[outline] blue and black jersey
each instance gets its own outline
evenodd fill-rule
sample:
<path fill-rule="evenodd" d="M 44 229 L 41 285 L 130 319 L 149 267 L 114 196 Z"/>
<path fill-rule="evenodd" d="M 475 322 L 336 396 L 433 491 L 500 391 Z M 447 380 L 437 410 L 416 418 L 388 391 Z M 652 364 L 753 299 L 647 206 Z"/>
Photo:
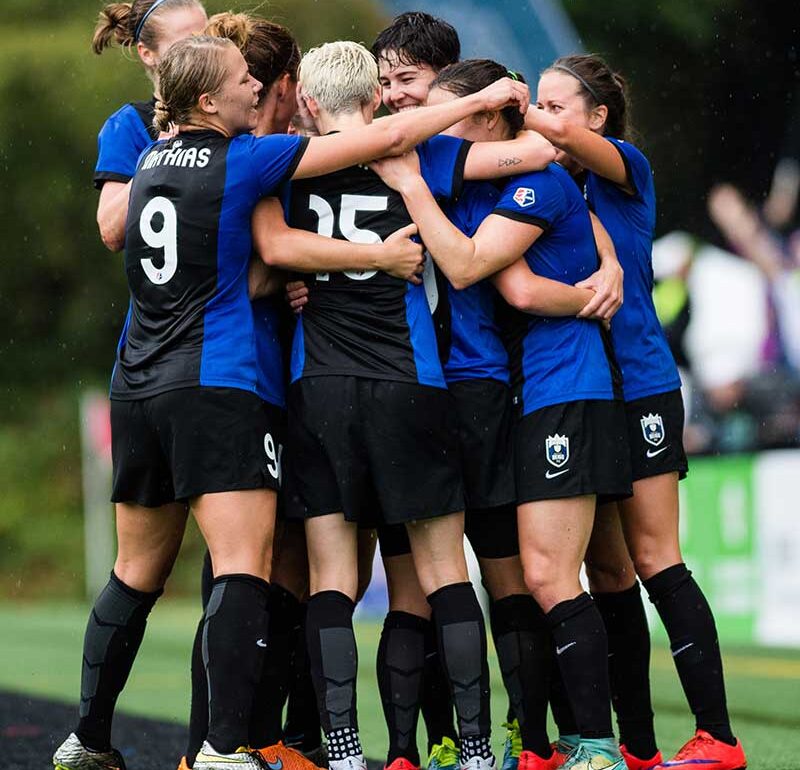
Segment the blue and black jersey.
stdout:
<path fill-rule="evenodd" d="M 324 375 L 344 375 L 445 387 L 434 326 L 424 288 L 378 271 L 302 274 L 309 288 L 310 302 L 305 306 L 296 327 L 292 352 L 291 379 Z M 386 186 L 377 174 L 365 167 L 355 166 L 325 176 L 292 182 L 283 193 L 283 204 L 289 226 L 356 243 L 377 243 L 412 222 L 400 195 Z M 423 176 L 436 198 L 448 199 L 460 193 L 468 142 L 440 135 L 417 146 Z"/>
<path fill-rule="evenodd" d="M 585 178 L 585 195 L 590 208 L 596 213 L 612 238 L 624 275 L 625 302 L 612 320 L 611 331 L 615 352 L 622 372 L 624 397 L 628 401 L 680 388 L 680 378 L 653 303 L 652 241 L 655 224 L 655 195 L 651 168 L 645 156 L 634 146 L 618 139 L 608 138 L 620 154 L 625 164 L 628 179 L 634 190 L 630 195 L 610 180 L 588 171 Z"/>
<path fill-rule="evenodd" d="M 512 383 L 522 401 L 523 415 L 549 405 L 589 399 L 610 400 L 615 398 L 618 385 L 618 373 L 597 322 L 570 317 L 544 317 L 514 312 L 509 337 Z M 506 185 L 493 213 L 540 227 L 545 232 L 526 250 L 525 259 L 532 272 L 540 276 L 572 285 L 588 277 L 598 268 L 598 258 L 587 206 L 570 175 L 559 164 L 551 163 L 546 169 L 512 178 Z"/>
<path fill-rule="evenodd" d="M 261 372 L 247 282 L 248 266 L 252 251 L 251 216 L 258 199 L 270 194 L 293 174 L 308 141 L 297 136 L 275 135 L 257 138 L 247 134 L 228 139 L 213 130 L 183 132 L 174 138 L 156 144 L 142 154 L 132 185 L 127 222 L 125 262 L 132 303 L 119 346 L 111 391 L 112 399 L 137 399 L 178 388 L 200 386 L 235 387 L 280 401 L 282 369 L 276 356 L 276 372 Z M 271 386 L 269 376 L 276 378 Z"/>
<path fill-rule="evenodd" d="M 108 181 L 127 183 L 133 177 L 139 157 L 144 149 L 154 142 L 158 137 L 158 132 L 153 125 L 155 98 L 150 101 L 130 103 L 126 104 L 108 118 L 98 135 L 98 159 L 94 174 L 94 185 L 98 190 Z"/>
<path fill-rule="evenodd" d="M 456 290 L 447 282 L 447 294 L 449 302 L 450 334 L 449 353 L 443 366 L 447 383 L 472 379 L 494 379 L 507 384 L 509 380 L 508 354 L 503 344 L 495 315 L 498 294 L 490 280 L 484 279 L 463 290 Z M 469 237 L 473 236 L 484 219 L 495 209 L 500 197 L 498 189 L 490 183 L 467 182 L 464 186 L 463 193 L 457 201 L 446 204 L 443 209 L 446 216 L 460 231 Z"/>

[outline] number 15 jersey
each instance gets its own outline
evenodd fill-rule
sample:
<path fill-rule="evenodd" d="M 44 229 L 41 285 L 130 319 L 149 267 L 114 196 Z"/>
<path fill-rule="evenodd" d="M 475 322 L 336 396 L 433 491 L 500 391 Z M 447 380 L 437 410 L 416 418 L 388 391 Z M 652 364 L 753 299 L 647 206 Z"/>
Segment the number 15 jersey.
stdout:
<path fill-rule="evenodd" d="M 424 285 L 415 285 L 377 270 L 299 275 L 309 286 L 309 301 L 301 313 L 292 343 L 291 381 L 307 376 L 342 375 L 446 387 L 433 323 Z M 291 182 L 282 198 L 289 225 L 353 243 L 378 243 L 412 221 L 400 195 L 384 184 L 377 174 L 364 167 L 355 166 L 321 177 Z M 421 171 L 435 197 L 449 200 L 460 193 L 469 142 L 439 135 L 417 146 Z"/>
<path fill-rule="evenodd" d="M 131 298 L 130 308 L 118 347 L 117 360 L 112 378 L 111 397 L 120 400 L 144 398 L 173 389 L 196 386 L 232 387 L 259 393 L 259 381 L 264 376 L 259 369 L 252 310 L 248 296 L 247 273 L 252 250 L 251 217 L 255 203 L 293 175 L 308 140 L 296 136 L 274 135 L 258 138 L 246 134 L 229 139 L 212 130 L 186 132 L 143 151 L 132 185 L 126 229 L 125 264 Z"/>

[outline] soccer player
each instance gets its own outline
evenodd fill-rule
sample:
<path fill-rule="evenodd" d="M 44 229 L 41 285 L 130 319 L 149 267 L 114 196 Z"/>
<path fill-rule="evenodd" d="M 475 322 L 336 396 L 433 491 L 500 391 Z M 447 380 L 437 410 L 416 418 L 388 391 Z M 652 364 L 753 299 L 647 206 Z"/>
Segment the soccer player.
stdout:
<path fill-rule="evenodd" d="M 747 765 L 743 749 L 732 733 L 727 711 L 721 656 L 712 611 L 681 557 L 678 527 L 678 480 L 686 475 L 687 463 L 682 442 L 684 416 L 678 372 L 657 318 L 651 296 L 653 281 L 651 253 L 655 214 L 655 194 L 649 162 L 637 148 L 626 141 L 628 111 L 625 80 L 596 55 L 562 57 L 544 71 L 539 82 L 537 107 L 529 111 L 527 123 L 553 141 L 583 186 L 589 206 L 601 217 L 614 241 L 625 272 L 625 304 L 612 323 L 611 332 L 624 380 L 624 392 L 633 477 L 633 497 L 617 504 L 623 527 L 611 525 L 594 537 L 587 562 L 589 576 L 597 582 L 605 573 L 618 574 L 629 562 L 619 539 L 622 532 L 636 571 L 667 629 L 677 670 L 696 723 L 696 734 L 665 767 L 689 769 L 706 762 L 721 770 L 737 770 Z M 660 766 L 653 733 L 648 681 L 649 640 L 637 582 L 625 590 L 602 594 L 593 592 L 614 644 L 611 661 L 621 738 L 626 743 L 628 767 L 632 770 Z"/>
<path fill-rule="evenodd" d="M 527 108 L 527 89 L 504 81 L 475 98 L 408 116 L 399 115 L 343 135 L 308 140 L 286 136 L 253 137 L 261 84 L 252 77 L 240 52 L 230 41 L 201 36 L 178 42 L 165 53 L 159 66 L 160 101 L 155 108 L 157 127 L 177 126 L 178 134 L 142 155 L 131 192 L 126 237 L 126 264 L 132 300 L 112 378 L 112 446 L 119 549 L 113 573 L 92 610 L 85 637 L 79 725 L 55 753 L 54 765 L 69 770 L 124 767 L 124 760 L 109 742 L 115 702 L 128 676 L 145 629 L 147 615 L 161 592 L 180 545 L 189 507 L 198 522 L 211 552 L 215 578 L 205 621 L 203 648 L 209 687 L 209 730 L 194 766 L 206 770 L 237 765 L 260 770 L 262 761 L 246 748 L 253 691 L 268 638 L 266 602 L 279 458 L 272 433 L 280 418 L 257 395 L 258 362 L 255 355 L 252 313 L 247 293 L 247 273 L 251 250 L 250 219 L 255 203 L 283 180 L 321 174 L 411 147 L 465 115 L 515 100 Z"/>
<path fill-rule="evenodd" d="M 107 119 L 98 136 L 98 159 L 94 175 L 94 185 L 100 192 L 97 213 L 97 223 L 105 245 L 114 252 L 123 248 L 123 230 L 131 179 L 141 152 L 158 137 L 153 121 L 155 97 L 151 101 L 127 103 Z M 136 0 L 129 2 L 108 4 L 100 13 L 92 41 L 92 50 L 98 55 L 114 41 L 126 49 L 135 48 L 147 75 L 153 83 L 154 90 L 158 89 L 157 66 L 164 53 L 174 42 L 203 31 L 207 21 L 205 10 L 199 0 Z"/>
<path fill-rule="evenodd" d="M 598 323 L 581 318 L 548 318 L 530 315 L 516 318 L 511 350 L 511 368 L 520 418 L 516 426 L 515 456 L 520 546 L 526 584 L 543 611 L 556 643 L 556 650 L 580 729 L 580 745 L 566 761 L 564 767 L 623 767 L 623 762 L 611 730 L 605 628 L 590 596 L 581 591 L 578 575 L 592 527 L 596 497 L 630 494 L 629 463 L 621 403 L 616 397 L 618 380 Z M 502 295 L 517 309 L 528 309 L 530 272 L 573 284 L 588 277 L 595 270 L 597 260 L 589 214 L 576 186 L 562 167 L 553 163 L 546 171 L 521 175 L 507 183 L 495 207 L 471 240 L 446 220 L 418 174 L 397 174 L 389 183 L 400 190 L 430 252 L 439 263 L 477 274 L 510 253 L 524 253 L 526 257 L 496 275 L 494 280 Z M 542 708 L 539 682 L 528 681 L 522 672 L 522 735 L 525 742 L 529 715 Z M 520 767 L 553 767 L 555 754 L 546 757 L 525 747 L 519 759 Z M 379 164 L 396 169 L 408 166 L 406 160 Z M 449 69 L 439 75 L 446 80 Z M 541 663 L 533 667 L 540 675 Z"/>

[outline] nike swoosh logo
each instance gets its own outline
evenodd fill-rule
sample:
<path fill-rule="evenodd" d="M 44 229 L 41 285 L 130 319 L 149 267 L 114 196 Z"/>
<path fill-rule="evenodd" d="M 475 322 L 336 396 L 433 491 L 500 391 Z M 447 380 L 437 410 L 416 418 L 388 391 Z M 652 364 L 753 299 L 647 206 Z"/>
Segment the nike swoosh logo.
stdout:
<path fill-rule="evenodd" d="M 606 766 L 603 770 L 623 770 L 626 766 L 624 758 L 623 758 L 610 765 Z M 594 757 L 589 764 L 589 770 L 595 770 L 595 766 L 593 762 Z"/>
<path fill-rule="evenodd" d="M 578 643 L 574 641 L 572 642 L 567 644 L 562 647 L 556 647 L 556 651 L 557 655 L 560 655 L 565 651 L 571 647 L 576 645 Z"/>
<path fill-rule="evenodd" d="M 672 652 L 672 656 L 673 658 L 677 656 L 679 654 L 693 646 L 694 646 L 694 643 L 689 643 Z"/>
<path fill-rule="evenodd" d="M 267 646 L 266 642 L 262 639 L 258 639 L 260 640 L 257 640 L 257 646 L 264 648 L 268 647 Z M 276 770 L 280 770 L 278 769 L 276 768 Z"/>
<path fill-rule="evenodd" d="M 670 445 L 666 446 L 654 451 L 652 450 L 647 450 L 646 455 L 648 458 L 652 458 L 658 455 L 668 449 Z"/>
<path fill-rule="evenodd" d="M 282 770 L 283 766 L 283 761 L 279 758 L 275 762 L 271 762 L 267 760 L 265 760 L 266 767 L 270 770 Z"/>
<path fill-rule="evenodd" d="M 677 760 L 664 762 L 659 765 L 659 767 L 684 767 L 691 764 L 692 765 L 719 764 L 719 760 L 713 759 L 692 759 L 690 760 Z"/>
<path fill-rule="evenodd" d="M 556 472 L 553 472 L 549 470 L 546 472 L 545 477 L 547 479 L 551 479 L 556 477 L 562 475 L 570 470 L 569 468 Z"/>

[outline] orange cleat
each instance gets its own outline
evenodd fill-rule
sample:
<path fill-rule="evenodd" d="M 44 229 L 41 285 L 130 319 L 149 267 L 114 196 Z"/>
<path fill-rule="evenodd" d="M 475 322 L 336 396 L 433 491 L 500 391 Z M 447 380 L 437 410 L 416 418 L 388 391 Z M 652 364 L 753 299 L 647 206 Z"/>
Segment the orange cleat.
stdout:
<path fill-rule="evenodd" d="M 671 760 L 658 764 L 653 770 L 698 770 L 698 765 L 704 766 L 711 770 L 745 770 L 748 764 L 740 740 L 733 746 L 713 738 L 708 732 L 698 729 L 695 734 L 676 754 Z"/>
<path fill-rule="evenodd" d="M 546 759 L 541 757 L 532 751 L 523 750 L 520 754 L 519 759 L 518 770 L 556 770 L 562 763 L 564 757 L 554 749 L 550 757 Z"/>
<path fill-rule="evenodd" d="M 628 770 L 652 770 L 658 765 L 664 761 L 661 752 L 657 751 L 655 755 L 649 759 L 641 759 L 630 753 L 627 749 L 624 744 L 620 744 L 620 751 L 625 761 Z"/>
<path fill-rule="evenodd" d="M 398 757 L 389 764 L 384 766 L 384 770 L 420 770 L 419 766 L 412 763 L 408 760 L 402 757 Z"/>
<path fill-rule="evenodd" d="M 189 766 L 188 765 L 186 756 L 182 756 L 177 770 L 190 770 Z"/>
<path fill-rule="evenodd" d="M 256 750 L 268 770 L 321 770 L 315 764 L 308 759 L 300 752 L 295 749 L 285 746 L 280 740 L 277 744 Z"/>

